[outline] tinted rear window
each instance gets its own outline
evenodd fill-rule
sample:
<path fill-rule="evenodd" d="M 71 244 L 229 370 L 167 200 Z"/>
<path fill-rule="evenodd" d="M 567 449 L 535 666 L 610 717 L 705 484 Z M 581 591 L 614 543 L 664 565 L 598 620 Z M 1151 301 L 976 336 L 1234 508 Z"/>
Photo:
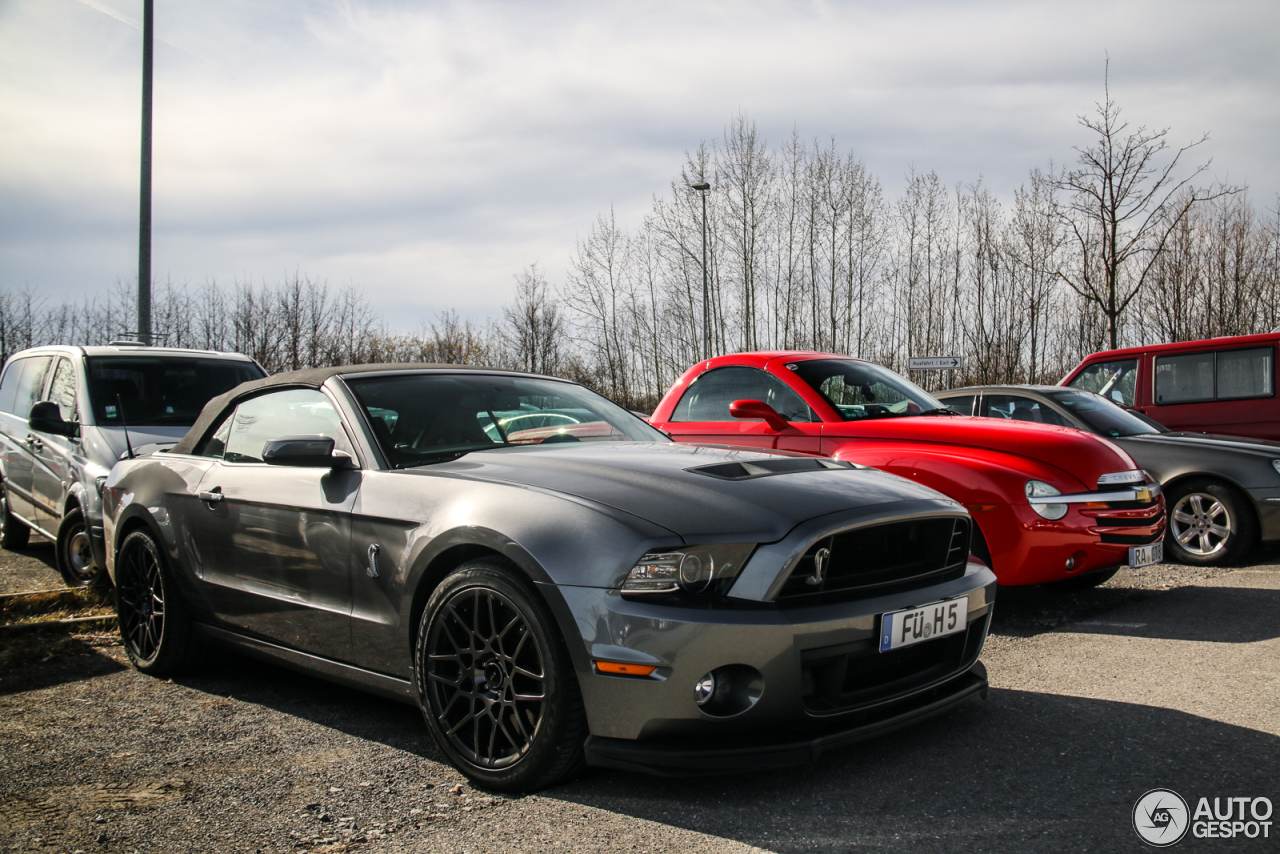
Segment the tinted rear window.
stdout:
<path fill-rule="evenodd" d="M 265 376 L 264 372 L 254 363 L 234 360 L 207 358 L 137 356 L 133 357 L 91 357 L 87 359 L 89 395 L 96 425 L 105 426 L 163 425 L 190 426 L 210 399 L 244 382 Z"/>

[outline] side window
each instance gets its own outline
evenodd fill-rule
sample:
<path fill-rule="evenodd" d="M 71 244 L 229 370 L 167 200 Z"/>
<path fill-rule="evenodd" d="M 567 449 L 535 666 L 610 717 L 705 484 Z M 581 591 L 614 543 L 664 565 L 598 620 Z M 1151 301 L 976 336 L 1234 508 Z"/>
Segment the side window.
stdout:
<path fill-rule="evenodd" d="M 1271 346 L 1244 350 L 1223 351 L 1217 352 L 1217 399 L 1240 399 L 1272 396 L 1274 392 L 1273 367 L 1273 352 Z"/>
<path fill-rule="evenodd" d="M 1155 403 L 1160 405 L 1214 400 L 1215 363 L 1214 352 L 1203 352 L 1157 358 L 1155 372 Z"/>
<path fill-rule="evenodd" d="M 1139 361 L 1135 358 L 1090 364 L 1068 384 L 1071 387 L 1096 393 L 1114 402 L 1127 406 L 1134 406 Z"/>
<path fill-rule="evenodd" d="M 217 458 L 223 458 L 235 411 L 225 416 L 215 431 L 196 451 L 196 455 Z"/>
<path fill-rule="evenodd" d="M 787 420 L 794 422 L 806 422 L 815 420 L 812 411 L 799 395 L 780 380 L 762 370 L 744 367 L 725 367 L 706 372 L 696 379 L 685 392 L 672 415 L 672 422 L 718 422 L 739 421 L 729 413 L 730 404 L 738 400 L 759 400 L 769 404 Z"/>
<path fill-rule="evenodd" d="M 0 381 L 0 411 L 14 413 L 15 394 L 20 381 L 21 375 L 28 359 L 16 359 L 10 361 Z"/>
<path fill-rule="evenodd" d="M 975 399 L 975 395 L 966 395 L 946 399 L 942 401 L 944 405 L 964 415 L 971 415 L 973 412 L 973 407 Z"/>
<path fill-rule="evenodd" d="M 24 360 L 25 364 L 16 389 L 13 413 L 26 420 L 35 403 L 41 400 L 41 395 L 52 357 L 32 357 Z"/>
<path fill-rule="evenodd" d="M 58 360 L 49 389 L 48 399 L 58 405 L 63 419 L 67 421 L 79 421 L 77 405 L 77 389 L 74 369 L 70 360 L 63 358 Z"/>
<path fill-rule="evenodd" d="M 1050 424 L 1061 426 L 1071 426 L 1059 414 L 1040 402 L 1023 396 L 987 394 L 984 398 L 984 408 L 988 417 L 1005 418 L 1011 420 Z"/>
<path fill-rule="evenodd" d="M 351 454 L 352 450 L 342 428 L 339 414 L 326 396 L 319 391 L 310 389 L 290 389 L 262 395 L 240 403 L 230 419 L 222 457 L 227 462 L 261 462 L 264 446 L 270 440 L 296 435 L 323 435 L 335 440 L 335 448 Z M 217 433 L 207 444 L 212 445 Z"/>

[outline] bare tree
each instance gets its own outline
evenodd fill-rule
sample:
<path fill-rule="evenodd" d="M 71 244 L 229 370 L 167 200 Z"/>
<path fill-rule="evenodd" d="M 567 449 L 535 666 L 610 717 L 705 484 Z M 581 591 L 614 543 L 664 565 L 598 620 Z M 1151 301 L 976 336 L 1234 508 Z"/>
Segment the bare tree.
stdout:
<path fill-rule="evenodd" d="M 1208 140 L 1207 132 L 1198 140 L 1174 150 L 1167 141 L 1168 128 L 1153 132 L 1144 126 L 1131 130 L 1109 92 L 1109 75 L 1104 75 L 1104 101 L 1095 105 L 1095 114 L 1079 116 L 1079 124 L 1094 134 L 1093 144 L 1077 149 L 1079 167 L 1066 173 L 1059 186 L 1071 194 L 1066 220 L 1080 254 L 1075 265 L 1059 271 L 1064 282 L 1087 301 L 1096 305 L 1107 320 L 1107 341 L 1110 348 L 1118 347 L 1120 318 L 1148 280 L 1157 257 L 1183 218 L 1199 203 L 1235 191 L 1231 188 L 1196 189 L 1189 183 L 1208 168 L 1208 161 L 1193 168 L 1188 175 L 1177 177 L 1184 154 Z"/>
<path fill-rule="evenodd" d="M 504 309 L 504 324 L 500 334 L 511 355 L 510 361 L 524 370 L 540 374 L 557 375 L 561 370 L 569 331 L 565 316 L 544 275 L 535 263 L 516 276 L 516 290 L 514 301 Z"/>

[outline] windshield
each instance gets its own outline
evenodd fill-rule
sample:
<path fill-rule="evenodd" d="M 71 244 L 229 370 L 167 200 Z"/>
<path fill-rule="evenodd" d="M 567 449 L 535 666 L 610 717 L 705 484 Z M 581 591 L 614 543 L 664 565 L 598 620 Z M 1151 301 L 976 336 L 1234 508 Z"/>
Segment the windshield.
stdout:
<path fill-rule="evenodd" d="M 238 360 L 205 358 L 145 356 L 89 357 L 87 361 L 88 391 L 95 422 L 98 426 L 191 426 L 210 399 L 244 382 L 260 378 L 266 375 L 256 363 Z"/>
<path fill-rule="evenodd" d="M 786 366 L 823 396 L 846 421 L 915 415 L 944 408 L 943 404 L 909 381 L 887 369 L 870 363 L 846 359 L 818 359 L 791 363 Z"/>
<path fill-rule="evenodd" d="M 1097 394 L 1079 391 L 1058 391 L 1046 393 L 1049 397 L 1090 428 L 1094 432 L 1111 438 L 1156 434 L 1163 432 L 1142 419 Z"/>
<path fill-rule="evenodd" d="M 581 386 L 549 380 L 478 374 L 406 374 L 345 379 L 364 411 L 391 466 L 404 467 L 451 459 L 470 452 L 508 446 L 611 441 L 668 441 L 667 437 L 626 410 Z"/>

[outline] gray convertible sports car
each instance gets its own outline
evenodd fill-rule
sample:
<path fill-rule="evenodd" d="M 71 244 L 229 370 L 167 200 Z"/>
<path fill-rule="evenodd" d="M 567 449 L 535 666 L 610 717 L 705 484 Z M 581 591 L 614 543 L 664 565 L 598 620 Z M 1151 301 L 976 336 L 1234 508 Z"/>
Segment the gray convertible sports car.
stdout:
<path fill-rule="evenodd" d="M 342 683 L 418 704 L 440 749 L 470 779 L 494 789 L 529 790 L 565 779 L 585 763 L 666 773 L 706 773 L 809 761 L 822 751 L 928 717 L 987 690 L 985 671 L 979 662 L 997 582 L 987 567 L 969 557 L 970 520 L 962 506 L 932 490 L 877 471 L 823 459 L 674 444 L 637 417 L 576 384 L 532 375 L 444 366 L 382 365 L 285 373 L 245 384 L 210 402 L 188 435 L 173 449 L 117 464 L 104 489 L 108 555 L 127 652 L 140 671 L 161 675 L 188 665 L 211 638 Z"/>
<path fill-rule="evenodd" d="M 1182 563 L 1201 565 L 1234 564 L 1261 542 L 1280 542 L 1280 443 L 1233 436 L 1174 432 L 1093 392 L 1057 386 L 994 385 L 969 387 L 938 393 L 937 398 L 965 414 L 1052 424 L 1093 432 L 1114 441 L 1162 486 L 1169 511 L 1169 523 L 1165 540 L 1167 556 Z"/>

